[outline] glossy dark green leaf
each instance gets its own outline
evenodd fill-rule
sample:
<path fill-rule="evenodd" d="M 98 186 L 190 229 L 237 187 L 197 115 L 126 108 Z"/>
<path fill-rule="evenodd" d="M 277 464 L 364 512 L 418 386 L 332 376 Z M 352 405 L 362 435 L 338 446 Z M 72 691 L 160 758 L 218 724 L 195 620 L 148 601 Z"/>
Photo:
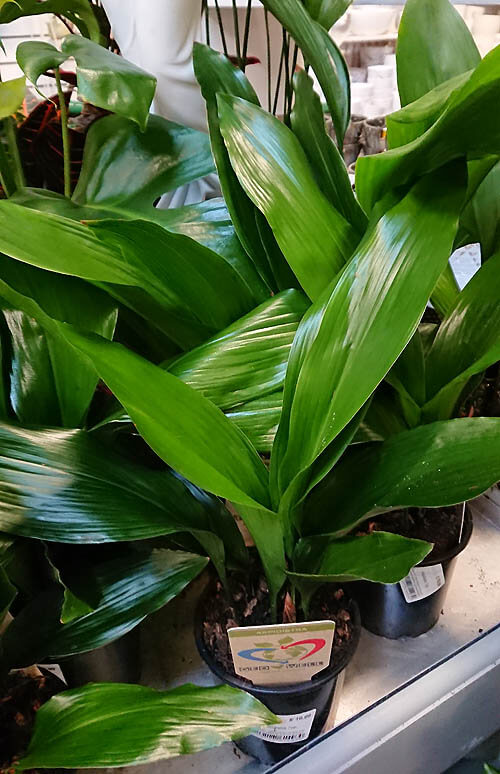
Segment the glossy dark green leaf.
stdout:
<path fill-rule="evenodd" d="M 169 471 L 151 470 L 141 465 L 134 464 L 97 441 L 93 435 L 79 430 L 28 430 L 4 424 L 0 426 L 3 455 L 0 471 L 0 529 L 5 533 L 64 543 L 84 544 L 138 540 L 180 532 L 191 532 L 212 555 L 221 550 L 217 543 L 218 536 L 237 560 L 241 557 L 236 525 L 219 500 L 208 495 Z"/>
<path fill-rule="evenodd" d="M 193 53 L 194 69 L 206 104 L 211 144 L 216 164 L 222 191 L 229 210 L 234 227 L 240 241 L 263 280 L 273 289 L 291 287 L 291 282 L 279 282 L 287 277 L 287 266 L 262 215 L 258 212 L 240 184 L 231 164 L 221 133 L 217 104 L 217 93 L 224 93 L 243 98 L 252 103 L 258 105 L 258 98 L 252 86 L 242 71 L 234 66 L 228 58 L 206 46 L 195 42 Z"/>
<path fill-rule="evenodd" d="M 312 81 L 302 69 L 294 75 L 293 84 L 295 96 L 294 108 L 291 115 L 292 128 L 305 151 L 312 168 L 318 186 L 336 209 L 362 234 L 366 228 L 367 219 L 354 195 L 344 160 L 336 145 L 326 133 L 324 115 L 319 95 L 315 92 Z"/>
<path fill-rule="evenodd" d="M 124 548 L 118 557 L 87 568 L 84 583 L 93 584 L 100 594 L 100 601 L 95 610 L 64 624 L 60 620 L 63 598 L 63 588 L 54 590 L 54 604 L 47 607 L 47 621 L 43 621 L 43 629 L 39 631 L 34 622 L 27 637 L 34 639 L 23 653 L 25 646 L 19 646 L 33 621 L 31 606 L 27 606 L 17 615 L 3 638 L 3 660 L 12 667 L 25 667 L 32 663 L 33 654 L 39 649 L 36 660 L 47 659 L 51 661 L 93 650 L 117 639 L 135 627 L 149 614 L 162 607 L 175 597 L 200 573 L 207 563 L 207 559 L 196 555 L 164 549 L 140 550 Z M 32 604 L 37 606 L 38 601 L 36 597 Z"/>
<path fill-rule="evenodd" d="M 97 384 L 97 374 L 87 361 L 66 343 L 45 333 L 34 319 L 18 310 L 5 310 L 5 315 L 12 339 L 12 356 L 10 390 L 10 401 L 21 423 L 75 427 L 82 424 Z M 15 290 L 36 300 L 52 318 L 74 324 L 81 329 L 112 338 L 117 318 L 117 309 L 107 294 L 78 279 L 41 270 L 0 255 L 0 271 L 3 281 Z"/>
<path fill-rule="evenodd" d="M 207 399 L 172 375 L 119 345 L 107 342 L 103 338 L 82 336 L 67 325 L 60 329 L 64 336 L 93 362 L 99 374 L 125 408 L 144 438 L 157 454 L 182 475 L 208 491 L 239 503 L 251 506 L 268 505 L 267 471 L 254 449 L 239 430 Z"/>
<path fill-rule="evenodd" d="M 136 123 L 122 116 L 115 115 L 102 118 L 91 126 L 86 138 L 82 167 L 73 199 L 77 204 L 109 208 L 121 212 L 149 212 L 158 197 L 169 191 L 213 172 L 214 166 L 208 137 L 205 133 L 168 121 L 160 116 L 149 115 L 146 129 L 142 133 Z"/>
<path fill-rule="evenodd" d="M 331 534 L 342 536 L 371 515 L 394 509 L 413 506 L 434 507 L 453 505 L 477 497 L 500 479 L 500 418 L 478 418 L 474 419 L 456 419 L 424 425 L 399 434 L 383 442 L 351 447 L 332 473 L 311 495 L 308 501 L 304 524 L 309 534 Z"/>
<path fill-rule="evenodd" d="M 44 705 L 39 712 L 33 738 L 27 753 L 20 765 L 21 769 L 52 767 L 76 768 L 150 763 L 177 755 L 195 753 L 233 739 L 240 739 L 264 725 L 277 722 L 277 718 L 264 705 L 247 693 L 225 686 L 202 688 L 190 684 L 165 692 L 159 692 L 146 686 L 105 684 L 92 684 L 60 694 Z"/>
<path fill-rule="evenodd" d="M 387 142 L 390 149 L 396 148 L 411 142 L 426 132 L 437 120 L 445 108 L 449 99 L 457 90 L 463 86 L 472 74 L 472 69 L 454 77 L 440 84 L 413 102 L 387 116 Z"/>
<path fill-rule="evenodd" d="M 137 122 L 142 129 L 146 128 L 150 106 L 154 96 L 156 85 L 156 78 L 137 66 L 88 39 L 74 35 L 69 35 L 62 42 L 61 51 L 67 57 L 74 57 L 77 65 L 77 82 L 79 95 L 94 105 L 126 117 Z"/>
<path fill-rule="evenodd" d="M 484 774 L 499 774 L 500 770 L 488 764 L 484 764 Z"/>
<path fill-rule="evenodd" d="M 500 360 L 500 251 L 482 266 L 461 292 L 455 305 L 447 317 L 440 326 L 426 360 L 427 384 L 427 404 L 423 410 L 427 420 L 445 419 L 451 416 L 463 388 L 470 378 Z"/>
<path fill-rule="evenodd" d="M 445 175 L 431 175 L 424 178 L 399 202 L 385 213 L 378 222 L 372 224 L 354 256 L 333 285 L 309 310 L 299 327 L 286 378 L 283 415 L 276 440 L 277 454 L 271 465 L 277 471 L 278 489 L 282 494 L 298 475 L 309 467 L 358 412 L 400 354 L 415 331 L 437 278 L 447 263 L 457 228 L 459 214 L 465 190 L 463 169 L 450 167 Z"/>
<path fill-rule="evenodd" d="M 351 4 L 353 0 L 305 0 L 305 6 L 312 18 L 328 31 L 345 12 Z"/>
<path fill-rule="evenodd" d="M 253 445 L 259 452 L 268 454 L 271 452 L 281 415 L 283 395 L 281 390 L 267 395 L 261 398 L 254 399 L 225 412 L 228 417 L 243 431 Z"/>
<path fill-rule="evenodd" d="M 0 12 L 0 24 L 6 24 L 17 19 L 28 16 L 48 13 L 61 14 L 75 24 L 82 34 L 87 36 L 97 43 L 101 42 L 101 37 L 99 25 L 93 10 L 94 6 L 86 0 L 43 0 L 15 0 L 2 4 Z"/>
<path fill-rule="evenodd" d="M 292 289 L 276 295 L 202 345 L 169 364 L 168 370 L 183 381 L 201 392 L 221 409 L 225 410 L 275 391 L 283 385 L 289 353 L 298 324 L 308 305 L 307 299 L 298 291 Z"/>
<path fill-rule="evenodd" d="M 265 216 L 288 262 L 307 294 L 312 298 L 316 298 L 349 258 L 357 242 L 357 238 L 351 226 L 323 195 L 315 182 L 305 154 L 297 138 L 284 124 L 267 112 L 245 100 L 222 95 L 218 99 L 221 129 L 233 166 L 239 180 L 252 200 Z"/>
<path fill-rule="evenodd" d="M 348 68 L 340 51 L 326 30 L 317 22 L 313 20 L 300 0 L 263 0 L 263 5 L 272 13 L 291 35 L 298 45 L 308 63 L 312 66 L 326 99 L 334 124 L 338 145 L 342 148 L 344 135 L 350 120 L 350 84 Z"/>
<path fill-rule="evenodd" d="M 36 85 L 39 78 L 45 71 L 57 68 L 68 58 L 51 44 L 43 41 L 26 41 L 19 44 L 16 51 L 16 55 L 17 63 L 29 80 Z"/>
<path fill-rule="evenodd" d="M 481 57 L 473 38 L 465 22 L 449 0 L 407 0 L 400 23 L 396 53 L 397 57 L 398 85 L 401 102 L 403 106 L 416 100 L 442 83 L 475 67 L 479 62 Z"/>
<path fill-rule="evenodd" d="M 388 383 L 395 386 L 390 377 L 396 379 L 404 385 L 410 395 L 417 404 L 422 405 L 425 401 L 426 387 L 425 376 L 426 378 L 423 343 L 420 332 L 418 328 L 414 335 L 398 359 L 389 373 L 387 379 Z"/>
<path fill-rule="evenodd" d="M 0 83 L 0 119 L 6 118 L 15 113 L 22 103 L 24 99 L 26 90 L 26 86 L 25 77 L 14 79 Z"/>
<path fill-rule="evenodd" d="M 482 154 L 500 154 L 500 122 L 490 120 L 496 113 L 500 88 L 500 46 L 496 46 L 479 64 L 465 84 L 453 96 L 437 121 L 420 137 L 407 145 L 383 153 L 361 158 L 356 165 L 356 189 L 358 197 L 365 210 L 369 210 L 393 187 L 408 184 L 417 177 L 430 171 L 441 167 L 452 159 L 465 156 L 476 157 Z"/>
<path fill-rule="evenodd" d="M 303 539 L 298 542 L 294 557 L 294 572 L 289 573 L 291 577 L 318 582 L 346 582 L 364 579 L 380 583 L 396 583 L 407 575 L 412 567 L 424 559 L 432 549 L 432 544 L 419 540 L 411 539 L 390 533 L 377 531 L 365 536 L 358 536 L 328 541 L 328 535 Z"/>
<path fill-rule="evenodd" d="M 229 264 L 217 254 L 188 237 L 168 232 L 155 224 L 144 221 L 101 221 L 93 225 L 93 230 L 111 251 L 120 251 L 126 265 L 136 265 L 138 270 L 137 284 L 145 290 L 175 317 L 192 319 L 212 330 L 219 330 L 253 307 L 253 298 L 248 288 Z M 139 276 L 142 272 L 142 279 L 139 285 Z"/>
<path fill-rule="evenodd" d="M 455 304 L 459 294 L 459 287 L 450 264 L 448 263 L 438 279 L 432 293 L 431 298 L 432 303 L 438 314 L 442 317 L 446 316 Z"/>

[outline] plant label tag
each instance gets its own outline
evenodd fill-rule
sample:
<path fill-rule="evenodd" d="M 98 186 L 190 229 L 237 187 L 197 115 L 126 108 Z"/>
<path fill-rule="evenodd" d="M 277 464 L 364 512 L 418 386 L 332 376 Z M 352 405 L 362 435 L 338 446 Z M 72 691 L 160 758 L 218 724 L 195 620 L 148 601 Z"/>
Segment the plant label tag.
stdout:
<path fill-rule="evenodd" d="M 236 674 L 251 680 L 256 685 L 286 685 L 306 681 L 329 665 L 335 628 L 334 621 L 310 622 L 247 627 L 237 627 L 227 630 Z"/>
<path fill-rule="evenodd" d="M 431 595 L 443 586 L 445 581 L 442 565 L 438 564 L 427 567 L 416 567 L 412 569 L 408 575 L 399 583 L 406 602 L 411 603 L 421 600 Z"/>
<path fill-rule="evenodd" d="M 282 744 L 306 741 L 309 737 L 316 712 L 316 708 L 296 715 L 278 715 L 281 721 L 280 725 L 267 726 L 252 735 L 267 742 Z"/>

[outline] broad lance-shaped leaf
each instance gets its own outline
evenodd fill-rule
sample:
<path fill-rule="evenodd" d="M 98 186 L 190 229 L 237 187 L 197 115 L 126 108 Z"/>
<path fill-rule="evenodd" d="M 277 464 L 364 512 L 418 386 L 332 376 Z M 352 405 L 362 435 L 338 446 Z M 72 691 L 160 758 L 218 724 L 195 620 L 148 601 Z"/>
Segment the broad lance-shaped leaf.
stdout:
<path fill-rule="evenodd" d="M 102 118 L 91 126 L 86 137 L 82 166 L 77 186 L 72 197 L 75 203 L 113 209 L 119 212 L 142 212 L 154 214 L 153 207 L 155 200 L 165 193 L 215 171 L 209 140 L 206 134 L 155 115 L 149 115 L 146 128 L 142 133 L 137 124 L 123 116 L 113 115 Z"/>
<path fill-rule="evenodd" d="M 473 38 L 465 22 L 449 0 L 407 0 L 400 23 L 396 50 L 399 93 L 403 107 L 421 97 L 444 82 L 477 66 L 481 58 Z"/>
<path fill-rule="evenodd" d="M 24 100 L 26 89 L 26 82 L 24 77 L 18 78 L 0 83 L 0 119 L 7 118 L 16 112 Z"/>
<path fill-rule="evenodd" d="M 350 84 L 348 68 L 340 51 L 326 30 L 317 22 L 313 20 L 300 0 L 263 0 L 263 4 L 287 30 L 298 45 L 307 61 L 312 67 L 324 94 L 334 123 L 338 146 L 342 149 L 344 136 L 350 120 Z"/>
<path fill-rule="evenodd" d="M 406 538 L 395 534 L 377 531 L 369 535 L 330 540 L 328 535 L 301 539 L 298 543 L 294 554 L 293 569 L 289 574 L 292 579 L 311 581 L 318 583 L 333 582 L 346 582 L 364 579 L 380 583 L 396 583 L 407 575 L 412 567 L 424 559 L 432 549 L 432 544 L 419 540 Z"/>
<path fill-rule="evenodd" d="M 95 390 L 98 378 L 94 369 L 68 344 L 45 333 L 34 319 L 20 311 L 5 309 L 4 314 L 11 334 L 12 352 L 10 387 L 10 401 L 19 420 L 25 424 L 74 427 L 82 424 Z M 78 279 L 44 271 L 0 255 L 0 271 L 3 281 L 19 292 L 35 299 L 50 316 L 58 320 L 74 324 L 80 329 L 112 338 L 117 318 L 117 308 L 106 293 Z"/>
<path fill-rule="evenodd" d="M 226 686 L 202 688 L 189 684 L 162 693 L 146 686 L 102 683 L 89 685 L 61 693 L 45 704 L 38 713 L 34 734 L 26 755 L 18 767 L 23 770 L 35 767 L 63 767 L 68 768 L 101 767 L 148 763 L 179 755 L 196 753 L 230 740 L 241 738 L 265 725 L 279 722 L 275 715 L 248 693 Z"/>
<path fill-rule="evenodd" d="M 189 238 L 179 234 L 170 233 L 159 226 L 142 220 L 99 222 L 92 229 L 70 219 L 23 207 L 8 200 L 0 203 L 0 237 L 0 249 L 9 256 L 38 267 L 100 283 L 110 283 L 107 289 L 121 301 L 134 309 L 139 304 L 139 312 L 146 316 L 148 298 L 157 324 L 181 346 L 194 346 L 253 307 L 254 303 L 250 290 L 226 260 Z M 129 285 L 140 290 L 139 301 L 136 293 L 113 285 Z M 165 251 L 169 253 L 169 261 L 164 260 Z M 58 244 L 58 251 L 53 251 L 53 244 Z M 185 271 L 187 263 L 191 271 Z"/>
<path fill-rule="evenodd" d="M 205 568 L 208 559 L 192 554 L 164 549 L 140 550 L 124 548 L 119 556 L 108 561 L 103 561 L 87 569 L 81 584 L 91 584 L 100 593 L 100 601 L 96 609 L 65 624 L 61 623 L 60 618 L 64 595 L 63 588 L 58 587 L 37 597 L 17 614 L 2 639 L 2 659 L 4 664 L 13 667 L 24 667 L 41 660 L 57 661 L 62 658 L 93 650 L 117 639 L 133 629 L 149 614 L 162 607 L 175 597 Z M 46 620 L 42 617 L 38 625 L 33 613 L 37 607 L 44 607 Z"/>
<path fill-rule="evenodd" d="M 102 38 L 97 18 L 94 12 L 95 7 L 86 0 L 46 0 L 42 3 L 37 0 L 5 0 L 0 5 L 0 24 L 6 24 L 17 19 L 33 15 L 54 13 L 63 15 L 77 27 L 82 34 L 100 44 Z"/>
<path fill-rule="evenodd" d="M 285 404 L 276 442 L 277 454 L 271 465 L 279 471 L 279 490 L 282 494 L 298 474 L 307 469 L 359 411 L 411 338 L 422 315 L 437 278 L 447 263 L 457 228 L 459 214 L 465 190 L 465 182 L 462 167 L 449 166 L 446 173 L 426 176 L 398 203 L 369 228 L 356 253 L 335 282 L 329 296 L 315 303 L 299 327 L 285 383 Z M 300 367 L 293 366 L 296 357 Z"/>
<path fill-rule="evenodd" d="M 275 390 L 283 385 L 290 350 L 299 322 L 308 306 L 307 300 L 300 291 L 290 289 L 273 297 L 202 345 L 167 365 L 168 371 L 201 392 L 221 409 L 227 410 L 247 401 L 261 397 Z"/>
<path fill-rule="evenodd" d="M 383 442 L 351 447 L 331 474 L 312 493 L 307 501 L 302 523 L 304 533 L 341 536 L 352 530 L 356 525 L 372 515 L 403 507 L 436 507 L 453 505 L 477 497 L 500 479 L 500 418 L 466 418 L 437 422 L 400 433 Z"/>
<path fill-rule="evenodd" d="M 179 478 L 171 471 L 157 471 L 131 462 L 98 441 L 94 435 L 80 430 L 30 430 L 0 423 L 0 436 L 3 453 L 0 468 L 0 530 L 5 533 L 56 542 L 77 544 L 131 541 L 188 531 L 201 543 L 220 569 L 225 551 L 237 563 L 245 562 L 245 551 L 235 522 L 220 501 Z"/>
<path fill-rule="evenodd" d="M 326 132 L 324 115 L 319 95 L 314 91 L 312 79 L 302 70 L 298 70 L 293 79 L 293 87 L 295 95 L 294 107 L 291 116 L 292 130 L 298 138 L 310 162 L 317 184 L 331 203 L 360 234 L 364 233 L 367 223 L 367 219 L 355 197 L 344 160 L 337 147 Z"/>
<path fill-rule="evenodd" d="M 463 388 L 471 377 L 497 362 L 500 358 L 500 251 L 489 259 L 472 278 L 459 295 L 457 302 L 439 328 L 426 360 L 427 387 L 426 391 L 427 403 L 423 408 L 424 417 L 429 421 L 436 419 L 446 419 L 452 415 Z"/>
<path fill-rule="evenodd" d="M 259 100 L 252 86 L 242 71 L 234 66 L 227 57 L 200 43 L 194 43 L 193 62 L 196 76 L 206 103 L 211 145 L 216 164 L 222 191 L 230 213 L 238 237 L 257 270 L 270 289 L 285 289 L 293 285 L 293 277 L 278 247 L 266 221 L 248 197 L 237 178 L 231 164 L 221 133 L 217 105 L 217 93 L 224 93 L 243 98 L 254 104 L 259 105 Z"/>
<path fill-rule="evenodd" d="M 408 144 L 385 153 L 360 158 L 356 165 L 356 191 L 361 204 L 366 211 L 371 210 L 387 191 L 397 186 L 408 184 L 417 177 L 442 167 L 453 159 L 466 156 L 471 157 L 494 154 L 500 155 L 500 122 L 490 119 L 497 113 L 500 88 L 500 46 L 496 46 L 479 64 L 462 88 L 455 92 L 437 121 L 420 137 Z"/>
<path fill-rule="evenodd" d="M 442 83 L 411 103 L 387 116 L 387 141 L 389 149 L 396 148 L 411 142 L 426 132 L 437 120 L 445 108 L 452 95 L 463 86 L 470 77 L 474 70 L 469 70 Z"/>
<path fill-rule="evenodd" d="M 352 227 L 328 201 L 321 192 L 312 175 L 307 158 L 297 138 L 284 124 L 264 110 L 242 99 L 221 95 L 218 99 L 221 130 L 235 171 L 241 183 L 252 200 L 265 216 L 288 262 L 308 296 L 314 300 L 329 283 L 351 255 L 358 240 Z"/>

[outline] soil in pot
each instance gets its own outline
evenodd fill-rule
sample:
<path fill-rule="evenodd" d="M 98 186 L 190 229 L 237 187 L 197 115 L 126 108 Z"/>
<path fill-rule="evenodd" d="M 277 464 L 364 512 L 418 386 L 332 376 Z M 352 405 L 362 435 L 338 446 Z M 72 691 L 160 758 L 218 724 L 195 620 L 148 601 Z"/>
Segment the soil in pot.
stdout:
<path fill-rule="evenodd" d="M 10 774 L 16 761 L 20 759 L 27 749 L 32 736 L 37 710 L 54 695 L 66 689 L 64 683 L 54 675 L 45 670 L 37 676 L 33 676 L 25 670 L 11 672 L 0 684 L 0 774 Z"/>
<path fill-rule="evenodd" d="M 294 725 L 294 731 L 290 735 L 281 728 L 278 734 L 264 730 L 261 735 L 251 735 L 237 743 L 241 749 L 268 765 L 283 759 L 301 747 L 309 740 L 320 734 L 339 698 L 343 671 L 355 652 L 359 638 L 360 628 L 359 612 L 355 603 L 338 586 L 330 585 L 322 587 L 313 598 L 307 620 L 334 620 L 336 624 L 334 643 L 329 667 L 316 675 L 310 681 L 286 686 L 254 686 L 250 681 L 235 675 L 227 629 L 237 626 L 258 626 L 272 623 L 269 605 L 269 596 L 266 581 L 258 572 L 252 572 L 246 583 L 234 576 L 231 580 L 231 592 L 228 596 L 218 580 L 209 586 L 198 607 L 195 634 L 200 653 L 213 673 L 225 683 L 249 692 L 284 719 L 284 723 Z M 287 624 L 294 621 L 296 612 L 288 594 L 280 600 L 280 620 Z M 295 619 L 299 622 L 305 619 L 299 612 Z"/>
<path fill-rule="evenodd" d="M 411 508 L 383 514 L 363 525 L 366 532 L 381 530 L 435 543 L 432 552 L 410 574 L 405 582 L 393 584 L 379 584 L 363 581 L 352 585 L 352 592 L 359 604 L 363 626 L 373 633 L 393 639 L 405 636 L 419 636 L 436 624 L 442 611 L 458 555 L 466 548 L 472 533 L 472 518 L 468 508 L 461 505 L 432 509 L 420 508 Z"/>
<path fill-rule="evenodd" d="M 488 369 L 479 385 L 467 396 L 462 405 L 459 412 L 461 416 L 474 417 L 478 416 L 493 417 L 500 417 L 500 363 L 496 363 Z"/>

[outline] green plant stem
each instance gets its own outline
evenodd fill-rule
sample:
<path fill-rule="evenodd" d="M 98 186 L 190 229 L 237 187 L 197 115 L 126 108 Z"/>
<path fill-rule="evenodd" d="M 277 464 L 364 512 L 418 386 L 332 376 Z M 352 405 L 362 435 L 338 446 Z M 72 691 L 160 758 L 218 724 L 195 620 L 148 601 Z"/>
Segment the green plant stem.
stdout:
<path fill-rule="evenodd" d="M 272 73 L 271 50 L 271 42 L 269 20 L 269 13 L 267 8 L 265 8 L 264 12 L 266 36 L 267 68 L 267 81 L 268 103 L 268 111 L 272 112 L 272 96 L 271 92 L 272 88 Z"/>
<path fill-rule="evenodd" d="M 12 175 L 11 179 L 14 186 L 14 191 L 21 189 L 25 187 L 25 180 L 17 139 L 17 135 L 14 118 L 8 117 L 4 119 L 5 134 L 7 141 L 10 158 L 10 168 Z"/>
<path fill-rule="evenodd" d="M 228 50 L 227 43 L 225 35 L 223 22 L 218 0 L 215 0 L 215 5 L 218 22 L 222 45 L 223 47 L 223 51 L 226 57 L 228 56 Z"/>
<path fill-rule="evenodd" d="M 70 141 L 68 125 L 68 113 L 64 94 L 62 88 L 59 68 L 55 68 L 55 73 L 57 92 L 59 99 L 60 116 L 62 137 L 63 149 L 64 177 L 64 195 L 70 199 L 71 194 L 71 162 Z"/>
<path fill-rule="evenodd" d="M 236 55 L 239 67 L 243 70 L 243 66 L 241 52 L 240 36 L 239 23 L 237 3 L 236 0 L 232 0 L 233 15 L 234 29 L 236 48 Z"/>
<path fill-rule="evenodd" d="M 12 173 L 10 161 L 4 147 L 3 142 L 0 141 L 0 180 L 5 194 L 8 198 L 15 192 L 16 188 Z"/>
<path fill-rule="evenodd" d="M 297 45 L 295 42 L 293 53 L 291 71 L 291 78 L 289 94 L 288 113 L 289 117 L 291 115 L 293 98 L 293 78 L 297 67 L 298 59 L 298 52 L 299 50 Z"/>
<path fill-rule="evenodd" d="M 284 62 L 284 49 L 282 44 L 281 56 L 280 57 L 280 62 L 277 79 L 273 107 L 273 114 L 276 115 L 279 97 L 279 93 L 280 89 L 282 76 L 283 72 Z"/>
<path fill-rule="evenodd" d="M 242 68 L 245 73 L 248 48 L 249 38 L 251 21 L 252 9 L 252 0 L 248 0 L 245 21 L 245 25 L 243 43 L 242 64 Z"/>

